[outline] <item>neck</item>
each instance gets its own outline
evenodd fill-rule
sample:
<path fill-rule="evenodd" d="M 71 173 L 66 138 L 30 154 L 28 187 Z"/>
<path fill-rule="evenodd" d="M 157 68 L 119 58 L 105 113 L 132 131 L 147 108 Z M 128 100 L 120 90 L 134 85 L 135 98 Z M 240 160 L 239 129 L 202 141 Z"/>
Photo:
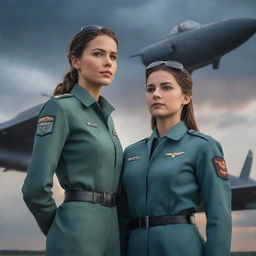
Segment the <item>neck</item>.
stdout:
<path fill-rule="evenodd" d="M 88 83 L 88 82 L 81 79 L 79 79 L 78 82 L 79 85 L 83 88 L 88 91 L 88 93 L 98 101 L 100 94 L 102 86 L 96 85 L 97 84 Z"/>
<path fill-rule="evenodd" d="M 166 135 L 171 128 L 181 121 L 179 116 L 179 118 L 156 118 L 156 125 L 159 137 L 162 137 Z"/>

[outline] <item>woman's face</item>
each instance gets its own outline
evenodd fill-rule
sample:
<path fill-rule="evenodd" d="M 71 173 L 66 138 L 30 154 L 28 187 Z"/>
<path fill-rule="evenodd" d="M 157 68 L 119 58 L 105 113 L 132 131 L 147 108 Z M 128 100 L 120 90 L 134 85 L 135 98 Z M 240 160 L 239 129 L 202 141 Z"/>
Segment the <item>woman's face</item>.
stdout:
<path fill-rule="evenodd" d="M 158 118 L 173 118 L 176 120 L 180 120 L 181 112 L 184 105 L 189 103 L 190 99 L 189 95 L 183 93 L 180 86 L 177 82 L 175 78 L 170 72 L 166 71 L 159 70 L 154 72 L 150 74 L 147 80 L 147 88 L 146 99 L 149 111 L 153 117 Z"/>
<path fill-rule="evenodd" d="M 110 84 L 113 80 L 116 72 L 117 64 L 117 46 L 115 41 L 110 37 L 106 35 L 99 35 L 89 42 L 87 46 L 84 50 L 81 58 L 71 57 L 71 61 L 74 68 L 78 70 L 79 79 L 79 83 L 92 86 L 99 86 L 106 85 Z"/>

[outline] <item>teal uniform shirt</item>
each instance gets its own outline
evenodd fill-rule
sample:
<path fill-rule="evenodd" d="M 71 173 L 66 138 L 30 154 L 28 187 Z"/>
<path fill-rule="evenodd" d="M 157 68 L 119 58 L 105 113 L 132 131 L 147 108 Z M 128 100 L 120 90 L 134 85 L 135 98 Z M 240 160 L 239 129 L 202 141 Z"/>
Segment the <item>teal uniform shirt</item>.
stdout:
<path fill-rule="evenodd" d="M 228 256 L 230 251 L 231 235 L 231 193 L 221 145 L 211 137 L 187 128 L 183 121 L 176 124 L 159 142 L 152 151 L 153 140 L 157 138 L 157 134 L 154 130 L 151 137 L 138 142 L 126 148 L 124 155 L 121 195 L 118 207 L 120 231 L 121 251 L 121 256 L 153 256 L 157 255 L 166 256 Z M 190 214 L 198 211 L 202 201 L 207 219 L 206 233 L 207 241 L 203 240 L 195 224 L 175 224 L 152 227 L 148 229 L 129 229 L 130 220 L 145 216 L 178 215 Z"/>
<path fill-rule="evenodd" d="M 119 255 L 119 238 L 117 212 L 116 207 L 110 207 L 84 202 L 65 202 L 57 208 L 52 196 L 53 175 L 55 171 L 61 186 L 65 190 L 87 190 L 99 192 L 117 192 L 123 156 L 121 145 L 116 132 L 113 121 L 110 115 L 114 108 L 102 97 L 97 101 L 84 89 L 76 84 L 69 94 L 51 98 L 44 105 L 39 116 L 32 156 L 25 181 L 22 190 L 25 202 L 35 218 L 42 232 L 47 236 L 46 251 L 46 256 L 71 256 L 90 255 L 94 256 Z"/>

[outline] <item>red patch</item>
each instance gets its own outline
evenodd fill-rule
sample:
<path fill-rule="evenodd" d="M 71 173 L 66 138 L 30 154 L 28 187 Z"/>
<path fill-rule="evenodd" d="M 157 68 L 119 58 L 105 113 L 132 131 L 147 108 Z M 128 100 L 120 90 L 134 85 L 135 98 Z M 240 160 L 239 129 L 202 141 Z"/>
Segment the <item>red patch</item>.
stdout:
<path fill-rule="evenodd" d="M 218 176 L 224 179 L 228 180 L 228 173 L 225 161 L 222 157 L 216 156 L 212 158 L 212 162 L 214 166 L 217 176 Z"/>

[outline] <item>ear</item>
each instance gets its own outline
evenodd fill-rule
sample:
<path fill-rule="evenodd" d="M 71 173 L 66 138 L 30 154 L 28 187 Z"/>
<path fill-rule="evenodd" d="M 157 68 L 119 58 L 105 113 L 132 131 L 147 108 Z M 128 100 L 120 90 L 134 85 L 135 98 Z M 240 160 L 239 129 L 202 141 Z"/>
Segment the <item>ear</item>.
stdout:
<path fill-rule="evenodd" d="M 78 58 L 72 55 L 70 58 L 71 63 L 74 68 L 78 70 L 80 70 L 80 62 Z"/>
<path fill-rule="evenodd" d="M 191 95 L 189 94 L 184 94 L 183 97 L 184 95 L 183 101 L 183 105 L 187 105 L 191 100 Z"/>

